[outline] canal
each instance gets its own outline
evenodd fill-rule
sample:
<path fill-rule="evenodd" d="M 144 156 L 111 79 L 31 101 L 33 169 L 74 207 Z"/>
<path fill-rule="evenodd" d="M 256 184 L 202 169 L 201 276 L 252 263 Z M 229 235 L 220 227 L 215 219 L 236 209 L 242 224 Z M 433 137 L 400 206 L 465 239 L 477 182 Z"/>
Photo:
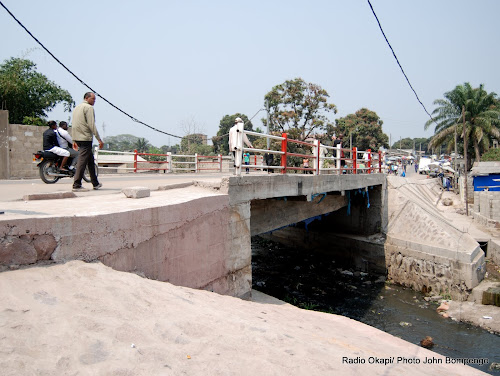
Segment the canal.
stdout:
<path fill-rule="evenodd" d="M 470 325 L 443 318 L 435 311 L 439 303 L 426 300 L 423 294 L 400 286 L 387 284 L 383 276 L 372 275 L 353 270 L 346 265 L 342 265 L 330 256 L 322 252 L 291 248 L 255 236 L 252 240 L 252 268 L 253 288 L 301 308 L 342 315 L 364 323 L 417 345 L 427 336 L 432 337 L 435 344 L 431 351 L 453 358 L 488 358 L 489 364 L 472 366 L 493 375 L 500 375 L 500 370 L 490 369 L 491 363 L 500 363 L 500 336 Z"/>

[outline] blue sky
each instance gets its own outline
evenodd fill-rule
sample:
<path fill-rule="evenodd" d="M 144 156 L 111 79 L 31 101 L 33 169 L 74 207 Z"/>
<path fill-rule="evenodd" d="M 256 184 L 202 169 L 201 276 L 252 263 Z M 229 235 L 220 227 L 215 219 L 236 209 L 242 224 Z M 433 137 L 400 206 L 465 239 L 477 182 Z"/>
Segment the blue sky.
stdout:
<path fill-rule="evenodd" d="M 194 128 L 210 136 L 216 135 L 221 117 L 239 112 L 251 117 L 264 106 L 263 97 L 275 85 L 297 77 L 319 85 L 328 91 L 331 102 L 337 105 L 339 112 L 331 118 L 346 116 L 364 107 L 376 112 L 384 122 L 383 129 L 393 142 L 406 137 L 431 137 L 434 128 L 423 130 L 428 117 L 410 89 L 383 37 L 366 0 L 255 1 L 174 1 L 166 0 L 79 2 L 63 0 L 0 0 L 56 57 L 104 97 L 136 118 L 154 127 L 179 136 Z M 384 30 L 414 88 L 430 113 L 434 108 L 433 101 L 459 84 L 469 82 L 474 86 L 484 83 L 486 91 L 500 93 L 500 76 L 497 72 L 500 59 L 498 17 L 500 13 L 500 0 L 422 0 L 418 1 L 370 0 Z M 0 7 L 1 61 L 13 57 L 25 57 L 35 62 L 40 72 L 70 92 L 77 103 L 81 102 L 85 88 L 46 53 L 4 10 Z M 127 133 L 146 138 L 155 146 L 178 143 L 178 139 L 155 132 L 129 119 L 98 98 L 95 107 L 98 127 L 101 133 L 105 123 L 105 136 Z M 64 113 L 61 105 L 48 115 L 51 119 L 67 120 L 70 113 Z M 262 112 L 253 119 L 254 127 L 262 126 L 260 120 L 266 114 Z"/>

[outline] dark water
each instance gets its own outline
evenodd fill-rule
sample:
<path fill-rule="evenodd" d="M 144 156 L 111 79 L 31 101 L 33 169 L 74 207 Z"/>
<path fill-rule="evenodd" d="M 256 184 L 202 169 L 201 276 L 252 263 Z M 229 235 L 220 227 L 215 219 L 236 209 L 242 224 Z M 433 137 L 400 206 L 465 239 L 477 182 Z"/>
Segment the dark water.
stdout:
<path fill-rule="evenodd" d="M 431 336 L 435 344 L 431 351 L 454 358 L 489 358 L 489 365 L 470 365 L 492 375 L 500 375 L 500 370 L 490 370 L 490 363 L 500 362 L 500 336 L 470 325 L 443 318 L 436 313 L 437 303 L 425 302 L 423 294 L 398 286 L 385 284 L 379 276 L 369 275 L 351 270 L 345 265 L 340 265 L 329 256 L 322 253 L 290 248 L 255 237 L 252 241 L 252 264 L 253 288 L 302 308 L 343 315 L 379 329 L 417 345 L 427 336 Z"/>

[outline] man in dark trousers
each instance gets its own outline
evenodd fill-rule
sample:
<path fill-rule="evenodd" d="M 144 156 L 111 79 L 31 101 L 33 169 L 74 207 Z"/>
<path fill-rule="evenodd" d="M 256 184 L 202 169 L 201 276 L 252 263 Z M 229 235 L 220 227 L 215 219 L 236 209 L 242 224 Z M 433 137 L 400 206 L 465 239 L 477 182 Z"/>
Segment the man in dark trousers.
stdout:
<path fill-rule="evenodd" d="M 95 124 L 95 115 L 93 106 L 97 97 L 91 91 L 84 94 L 84 100 L 80 105 L 76 106 L 73 112 L 72 123 L 72 137 L 77 146 L 79 151 L 79 155 L 76 172 L 74 178 L 73 191 L 80 191 L 85 190 L 81 183 L 85 169 L 88 167 L 93 189 L 98 189 L 102 187 L 97 178 L 95 170 L 95 164 L 92 149 L 93 137 L 95 136 L 99 143 L 99 148 L 103 148 L 103 143 L 100 137 Z"/>

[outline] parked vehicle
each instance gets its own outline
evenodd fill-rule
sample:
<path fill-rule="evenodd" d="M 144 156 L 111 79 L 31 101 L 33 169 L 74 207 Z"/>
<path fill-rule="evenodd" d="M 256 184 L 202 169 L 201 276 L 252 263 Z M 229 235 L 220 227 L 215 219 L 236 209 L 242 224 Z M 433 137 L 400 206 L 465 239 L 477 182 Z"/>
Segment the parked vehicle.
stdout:
<path fill-rule="evenodd" d="M 430 167 L 428 166 L 432 163 L 432 159 L 429 157 L 420 157 L 418 169 L 419 174 L 428 173 L 430 172 Z"/>
<path fill-rule="evenodd" d="M 38 151 L 35 153 L 33 153 L 33 163 L 36 163 L 39 170 L 39 174 L 42 181 L 47 184 L 52 184 L 56 183 L 59 179 L 67 177 L 73 178 L 75 173 L 76 169 L 71 170 L 67 171 L 63 171 L 59 168 L 63 157 L 57 155 L 51 152 L 45 151 Z M 88 166 L 84 173 L 83 179 L 87 182 L 90 182 L 90 175 L 88 172 Z M 68 166 L 71 165 L 72 158 L 68 158 Z M 95 166 L 96 176 L 98 173 L 98 167 L 96 163 Z"/>

